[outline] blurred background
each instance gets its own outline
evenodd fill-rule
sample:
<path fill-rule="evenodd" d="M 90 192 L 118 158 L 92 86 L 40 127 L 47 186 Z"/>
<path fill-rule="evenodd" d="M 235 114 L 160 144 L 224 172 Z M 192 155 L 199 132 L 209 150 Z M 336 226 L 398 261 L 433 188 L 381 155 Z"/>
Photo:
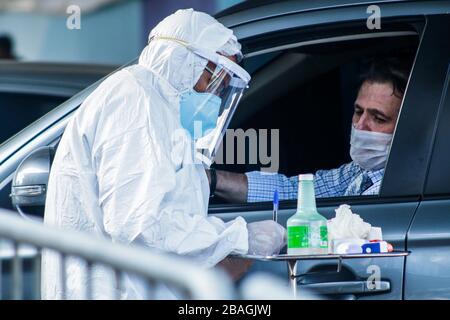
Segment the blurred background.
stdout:
<path fill-rule="evenodd" d="M 191 8 L 213 14 L 238 3 L 243 0 L 93 0 L 0 0 L 0 59 L 16 59 L 22 61 L 54 62 L 117 65 L 121 65 L 137 57 L 146 43 L 149 31 L 162 19 L 176 10 L 182 8 Z M 72 26 L 77 22 L 76 12 L 71 9 L 72 4 L 80 9 L 79 28 L 70 29 L 67 25 L 69 22 Z"/>

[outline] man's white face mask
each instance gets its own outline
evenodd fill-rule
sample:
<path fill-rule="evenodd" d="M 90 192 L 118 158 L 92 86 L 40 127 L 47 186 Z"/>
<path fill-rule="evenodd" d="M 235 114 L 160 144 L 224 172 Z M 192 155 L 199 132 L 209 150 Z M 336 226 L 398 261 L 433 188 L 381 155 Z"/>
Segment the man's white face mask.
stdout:
<path fill-rule="evenodd" d="M 353 161 L 359 165 L 362 168 L 366 170 L 377 170 L 385 167 L 393 135 L 384 133 L 369 131 L 365 131 L 357 129 L 352 126 L 350 144 L 351 144 L 350 151 L 350 155 Z"/>

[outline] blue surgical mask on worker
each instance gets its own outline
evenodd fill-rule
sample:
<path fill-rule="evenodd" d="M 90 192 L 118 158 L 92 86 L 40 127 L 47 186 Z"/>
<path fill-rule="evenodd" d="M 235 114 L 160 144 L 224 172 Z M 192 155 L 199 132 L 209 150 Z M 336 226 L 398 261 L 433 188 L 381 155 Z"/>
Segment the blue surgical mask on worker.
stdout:
<path fill-rule="evenodd" d="M 183 92 L 180 97 L 180 120 L 182 125 L 190 134 L 192 138 L 196 139 L 205 136 L 208 132 L 216 127 L 221 103 L 221 98 L 213 94 L 204 92 L 197 92 L 194 90 L 188 90 L 190 91 Z M 197 122 L 198 129 L 194 130 Z"/>
<path fill-rule="evenodd" d="M 384 133 L 370 131 L 360 130 L 352 126 L 350 144 L 351 144 L 350 151 L 350 155 L 353 161 L 365 170 L 377 170 L 385 167 L 393 135 Z"/>

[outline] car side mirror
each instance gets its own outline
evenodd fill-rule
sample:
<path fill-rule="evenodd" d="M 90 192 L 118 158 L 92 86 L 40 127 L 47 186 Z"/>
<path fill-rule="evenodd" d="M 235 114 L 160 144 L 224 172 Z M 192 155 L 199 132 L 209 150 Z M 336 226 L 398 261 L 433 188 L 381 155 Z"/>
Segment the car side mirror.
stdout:
<path fill-rule="evenodd" d="M 51 165 L 56 151 L 54 147 L 42 147 L 35 150 L 22 160 L 15 172 L 12 182 L 11 193 L 12 203 L 19 213 L 26 218 L 36 217 L 42 219 L 44 212 L 47 188 Z M 27 210 L 26 214 L 23 210 Z"/>

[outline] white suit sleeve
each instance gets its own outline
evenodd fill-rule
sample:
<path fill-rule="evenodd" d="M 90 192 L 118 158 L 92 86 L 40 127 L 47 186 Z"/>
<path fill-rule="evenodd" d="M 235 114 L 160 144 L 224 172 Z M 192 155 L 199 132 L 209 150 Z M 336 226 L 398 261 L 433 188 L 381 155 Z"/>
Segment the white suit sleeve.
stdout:
<path fill-rule="evenodd" d="M 152 129 L 148 124 L 148 120 L 142 113 L 148 106 L 139 92 L 122 97 L 118 107 L 107 106 L 108 110 L 104 110 L 97 129 L 100 143 L 98 144 L 94 153 L 99 194 L 99 200 L 103 213 L 104 228 L 114 241 L 125 243 L 137 243 L 175 253 L 194 257 L 208 266 L 214 265 L 232 252 L 246 253 L 248 249 L 248 238 L 245 219 L 239 218 L 225 224 L 221 219 L 196 212 L 185 212 L 183 203 L 177 203 L 177 199 L 167 199 L 169 193 L 176 187 L 176 171 L 169 157 L 170 147 L 159 139 L 155 139 Z M 121 111 L 134 104 L 138 105 L 137 112 Z M 123 100 L 128 105 L 123 105 Z"/>

